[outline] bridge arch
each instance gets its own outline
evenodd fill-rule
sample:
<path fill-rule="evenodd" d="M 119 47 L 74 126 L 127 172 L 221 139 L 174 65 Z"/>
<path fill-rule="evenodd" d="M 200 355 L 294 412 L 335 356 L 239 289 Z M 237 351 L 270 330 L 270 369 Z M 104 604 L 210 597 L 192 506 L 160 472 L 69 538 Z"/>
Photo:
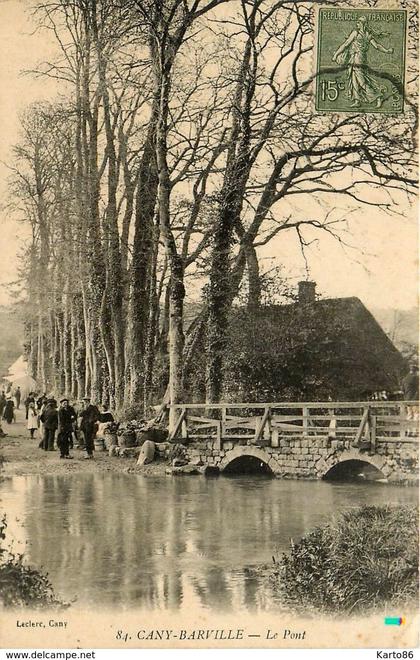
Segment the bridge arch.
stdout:
<path fill-rule="evenodd" d="M 227 451 L 219 466 L 220 472 L 222 472 L 234 461 L 243 457 L 252 457 L 258 459 L 269 467 L 273 474 L 278 475 L 282 474 L 283 471 L 275 457 L 271 455 L 263 448 L 247 445 L 245 446 L 238 446 L 231 450 Z"/>
<path fill-rule="evenodd" d="M 385 457 L 377 454 L 371 456 L 364 452 L 363 453 L 357 449 L 351 449 L 334 453 L 327 457 L 319 460 L 315 467 L 318 478 L 325 478 L 333 469 L 342 464 L 352 462 L 362 464 L 364 463 L 370 465 L 380 472 L 385 479 L 388 475 L 389 471 Z"/>

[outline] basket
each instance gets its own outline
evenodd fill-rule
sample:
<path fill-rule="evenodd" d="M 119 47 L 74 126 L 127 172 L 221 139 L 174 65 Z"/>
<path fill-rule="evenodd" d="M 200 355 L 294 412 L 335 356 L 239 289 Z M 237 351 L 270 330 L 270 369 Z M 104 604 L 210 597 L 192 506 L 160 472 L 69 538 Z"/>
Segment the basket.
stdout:
<path fill-rule="evenodd" d="M 105 447 L 104 439 L 102 438 L 96 438 L 94 441 L 94 445 L 95 451 L 104 451 L 106 450 Z"/>

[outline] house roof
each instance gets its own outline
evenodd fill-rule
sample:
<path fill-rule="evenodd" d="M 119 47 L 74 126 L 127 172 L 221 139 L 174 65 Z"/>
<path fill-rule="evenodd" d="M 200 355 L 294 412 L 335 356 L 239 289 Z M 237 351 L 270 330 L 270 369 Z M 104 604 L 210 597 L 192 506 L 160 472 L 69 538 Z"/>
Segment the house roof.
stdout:
<path fill-rule="evenodd" d="M 248 384 L 250 388 L 253 379 L 260 382 L 261 390 L 268 384 L 290 392 L 290 397 L 304 395 L 319 398 L 316 394 L 341 398 L 359 398 L 370 392 L 384 389 L 398 390 L 400 377 L 405 373 L 407 366 L 402 356 L 371 314 L 357 297 L 318 300 L 311 302 L 298 302 L 287 305 L 275 305 L 260 308 L 253 313 L 245 308 L 237 308 L 232 311 L 226 369 L 237 378 L 250 370 Z"/>
<path fill-rule="evenodd" d="M 237 307 L 231 308 L 228 336 L 228 344 L 224 359 L 224 399 L 230 401 L 257 401 L 326 400 L 330 397 L 335 400 L 363 400 L 374 392 L 383 390 L 398 391 L 408 366 L 403 357 L 370 312 L 357 297 L 297 301 L 291 304 L 263 306 L 256 309 Z M 205 333 L 198 332 L 199 341 L 194 346 L 194 359 L 188 362 L 186 381 L 190 397 L 201 400 L 205 394 Z M 189 329 L 200 328 L 195 320 Z"/>

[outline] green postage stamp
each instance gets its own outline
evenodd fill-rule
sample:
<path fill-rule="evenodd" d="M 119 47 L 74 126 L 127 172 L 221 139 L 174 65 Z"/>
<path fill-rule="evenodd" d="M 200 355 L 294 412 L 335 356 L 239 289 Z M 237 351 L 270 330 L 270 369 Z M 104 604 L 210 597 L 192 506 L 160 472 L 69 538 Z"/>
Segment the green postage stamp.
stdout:
<path fill-rule="evenodd" d="M 323 112 L 403 113 L 404 109 L 404 94 L 406 27 L 406 10 L 355 9 L 354 8 L 320 8 L 318 16 L 318 34 L 316 68 L 316 111 Z"/>

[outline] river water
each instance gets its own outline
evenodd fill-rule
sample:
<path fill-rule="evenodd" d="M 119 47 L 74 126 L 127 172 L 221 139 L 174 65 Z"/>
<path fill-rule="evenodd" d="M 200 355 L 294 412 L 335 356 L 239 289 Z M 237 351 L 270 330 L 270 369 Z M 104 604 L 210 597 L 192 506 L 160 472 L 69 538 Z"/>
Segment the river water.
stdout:
<path fill-rule="evenodd" d="M 13 541 L 15 551 L 24 549 L 29 563 L 47 571 L 57 594 L 67 600 L 74 598 L 80 606 L 111 607 L 182 611 L 184 607 L 223 612 L 238 610 L 263 611 L 273 609 L 272 595 L 251 569 L 288 550 L 291 537 L 295 541 L 339 511 L 364 504 L 403 504 L 417 502 L 417 489 L 380 483 L 342 483 L 336 482 L 280 480 L 254 475 L 221 476 L 217 478 L 193 477 L 146 477 L 117 474 L 83 474 L 70 476 L 59 475 L 16 477 L 4 480 L 0 486 L 3 508 L 8 514 L 8 539 Z"/>

